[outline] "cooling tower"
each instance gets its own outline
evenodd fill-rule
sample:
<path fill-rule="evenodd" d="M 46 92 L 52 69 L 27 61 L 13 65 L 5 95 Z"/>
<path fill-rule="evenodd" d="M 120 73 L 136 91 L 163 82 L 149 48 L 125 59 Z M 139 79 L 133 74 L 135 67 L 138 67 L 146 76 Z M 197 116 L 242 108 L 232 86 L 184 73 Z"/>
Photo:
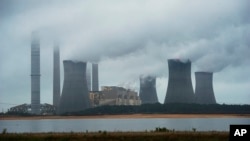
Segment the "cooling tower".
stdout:
<path fill-rule="evenodd" d="M 93 62 L 92 67 L 92 91 L 99 91 L 99 87 L 98 72 L 98 64 L 94 64 Z"/>
<path fill-rule="evenodd" d="M 40 114 L 40 42 L 38 32 L 32 32 L 31 50 L 31 113 L 34 114 Z"/>
<path fill-rule="evenodd" d="M 212 80 L 213 82 L 213 73 L 209 72 L 195 72 L 196 85 L 195 92 L 196 102 L 200 104 L 216 104 L 216 100 L 214 94 Z"/>
<path fill-rule="evenodd" d="M 170 59 L 168 60 L 169 74 L 169 78 L 167 91 L 164 104 L 165 103 L 193 103 L 194 101 L 194 93 L 192 85 L 191 76 L 191 63 L 189 60 L 185 62 L 175 59 Z"/>
<path fill-rule="evenodd" d="M 158 103 L 158 101 L 156 89 L 156 78 L 151 76 L 143 77 L 144 76 L 140 77 L 140 91 L 139 95 L 142 102 L 142 104 L 151 103 Z"/>
<path fill-rule="evenodd" d="M 59 47 L 56 43 L 54 49 L 53 62 L 54 60 L 53 65 L 53 105 L 57 107 L 59 103 L 60 97 L 60 52 Z"/>
<path fill-rule="evenodd" d="M 74 112 L 81 111 L 90 107 L 90 102 L 87 85 L 86 74 L 86 63 L 84 62 L 74 62 L 69 60 L 65 60 L 64 62 L 63 60 L 64 68 L 64 78 L 62 94 L 61 96 L 59 105 L 58 114 L 61 114 L 69 112 Z"/>

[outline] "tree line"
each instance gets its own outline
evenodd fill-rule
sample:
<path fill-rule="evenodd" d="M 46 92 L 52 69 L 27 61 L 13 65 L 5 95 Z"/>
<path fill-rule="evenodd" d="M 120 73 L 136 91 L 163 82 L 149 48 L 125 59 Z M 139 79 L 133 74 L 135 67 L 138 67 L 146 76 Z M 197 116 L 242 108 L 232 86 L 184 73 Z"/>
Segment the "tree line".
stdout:
<path fill-rule="evenodd" d="M 107 106 L 103 106 L 87 109 L 83 111 L 71 113 L 65 113 L 65 115 L 103 115 L 108 114 L 106 115 L 119 114 L 250 114 L 250 105 L 239 105 L 211 104 L 207 105 L 203 104 L 184 104 L 180 103 L 164 104 L 157 103 L 153 104 L 145 104 L 137 106 L 123 105 L 117 106 L 119 105 Z"/>

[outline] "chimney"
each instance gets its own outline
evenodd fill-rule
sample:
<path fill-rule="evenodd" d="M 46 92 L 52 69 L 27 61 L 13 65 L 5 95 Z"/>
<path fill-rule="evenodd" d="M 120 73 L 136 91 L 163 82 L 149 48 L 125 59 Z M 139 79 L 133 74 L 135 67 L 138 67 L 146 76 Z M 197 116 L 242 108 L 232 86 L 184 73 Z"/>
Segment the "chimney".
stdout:
<path fill-rule="evenodd" d="M 92 91 L 99 91 L 99 86 L 98 71 L 98 64 L 94 64 L 93 62 L 92 67 Z"/>
<path fill-rule="evenodd" d="M 57 44 L 56 43 L 54 47 L 53 62 L 53 104 L 56 108 L 58 106 L 60 98 L 60 54 L 59 45 Z"/>
<path fill-rule="evenodd" d="M 31 113 L 34 114 L 40 114 L 40 43 L 39 34 L 37 31 L 33 31 L 35 32 L 32 32 L 31 50 Z"/>

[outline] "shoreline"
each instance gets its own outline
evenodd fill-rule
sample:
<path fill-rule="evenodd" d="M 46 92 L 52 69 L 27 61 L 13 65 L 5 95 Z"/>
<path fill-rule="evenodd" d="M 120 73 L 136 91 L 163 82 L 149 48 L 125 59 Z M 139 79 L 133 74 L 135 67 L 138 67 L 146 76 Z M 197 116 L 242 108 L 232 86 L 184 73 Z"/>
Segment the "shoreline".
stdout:
<path fill-rule="evenodd" d="M 5 141 L 22 140 L 37 141 L 35 140 L 44 141 L 51 141 L 49 140 L 58 141 L 64 140 L 85 141 L 95 141 L 99 140 L 104 141 L 119 141 L 123 140 L 128 141 L 143 140 L 147 141 L 158 140 L 171 140 L 192 141 L 194 140 L 199 141 L 206 141 L 210 140 L 221 141 L 228 141 L 229 139 L 229 133 L 227 132 L 195 132 L 191 131 L 187 132 L 187 131 L 182 132 L 176 131 L 154 132 L 156 131 L 148 132 L 113 132 L 101 131 L 99 132 L 87 132 L 71 133 L 73 132 L 67 133 L 21 133 L 17 134 L 5 133 L 4 135 L 0 134 L 0 138 Z"/>
<path fill-rule="evenodd" d="M 47 115 L 43 116 L 5 116 L 0 116 L 0 120 L 34 120 L 53 119 L 124 119 L 143 118 L 250 118 L 250 114 L 125 114 L 123 115 L 94 115 L 88 116 L 90 115 L 82 116 L 51 116 Z"/>

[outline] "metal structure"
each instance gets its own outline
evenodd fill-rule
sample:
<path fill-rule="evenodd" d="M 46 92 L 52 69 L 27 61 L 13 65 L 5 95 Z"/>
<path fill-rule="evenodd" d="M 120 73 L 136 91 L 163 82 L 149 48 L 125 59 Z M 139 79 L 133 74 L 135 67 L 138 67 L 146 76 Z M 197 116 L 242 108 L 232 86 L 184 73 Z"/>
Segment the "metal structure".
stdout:
<path fill-rule="evenodd" d="M 140 89 L 139 96 L 141 100 L 142 104 L 151 103 L 158 103 L 158 99 L 156 89 L 156 78 L 151 76 L 147 76 L 145 77 L 141 76 L 140 79 Z"/>
<path fill-rule="evenodd" d="M 183 62 L 177 59 L 169 59 L 168 62 L 169 72 L 169 76 L 167 92 L 166 95 L 164 104 L 165 103 L 194 103 L 194 99 L 195 99 L 192 85 L 191 74 L 191 63 L 189 60 L 185 62 Z"/>
<path fill-rule="evenodd" d="M 32 31 L 31 52 L 31 110 L 32 114 L 40 114 L 40 41 L 39 36 L 37 31 L 33 32 Z"/>
<path fill-rule="evenodd" d="M 8 113 L 23 114 L 29 114 L 31 111 L 31 104 L 22 104 L 17 106 L 11 107 L 8 111 Z M 41 116 L 42 115 L 51 115 L 55 114 L 55 106 L 45 103 L 43 104 L 39 104 L 39 108 Z"/>
<path fill-rule="evenodd" d="M 90 101 L 88 91 L 86 76 L 86 62 L 76 62 L 69 60 L 65 60 L 64 62 L 63 60 L 64 70 L 64 78 L 62 94 L 60 100 L 58 112 L 58 114 L 62 114 L 66 113 L 75 112 L 81 111 L 90 107 Z"/>
<path fill-rule="evenodd" d="M 196 103 L 203 104 L 216 104 L 216 100 L 214 95 L 213 86 L 213 73 L 211 72 L 195 72 L 195 76 L 196 84 L 195 91 Z"/>
<path fill-rule="evenodd" d="M 99 91 L 99 86 L 98 71 L 98 64 L 94 64 L 93 62 L 92 67 L 92 91 Z"/>
<path fill-rule="evenodd" d="M 54 49 L 53 62 L 54 60 L 53 65 L 53 104 L 56 108 L 58 106 L 60 98 L 60 54 L 59 45 L 57 44 L 55 44 Z"/>

